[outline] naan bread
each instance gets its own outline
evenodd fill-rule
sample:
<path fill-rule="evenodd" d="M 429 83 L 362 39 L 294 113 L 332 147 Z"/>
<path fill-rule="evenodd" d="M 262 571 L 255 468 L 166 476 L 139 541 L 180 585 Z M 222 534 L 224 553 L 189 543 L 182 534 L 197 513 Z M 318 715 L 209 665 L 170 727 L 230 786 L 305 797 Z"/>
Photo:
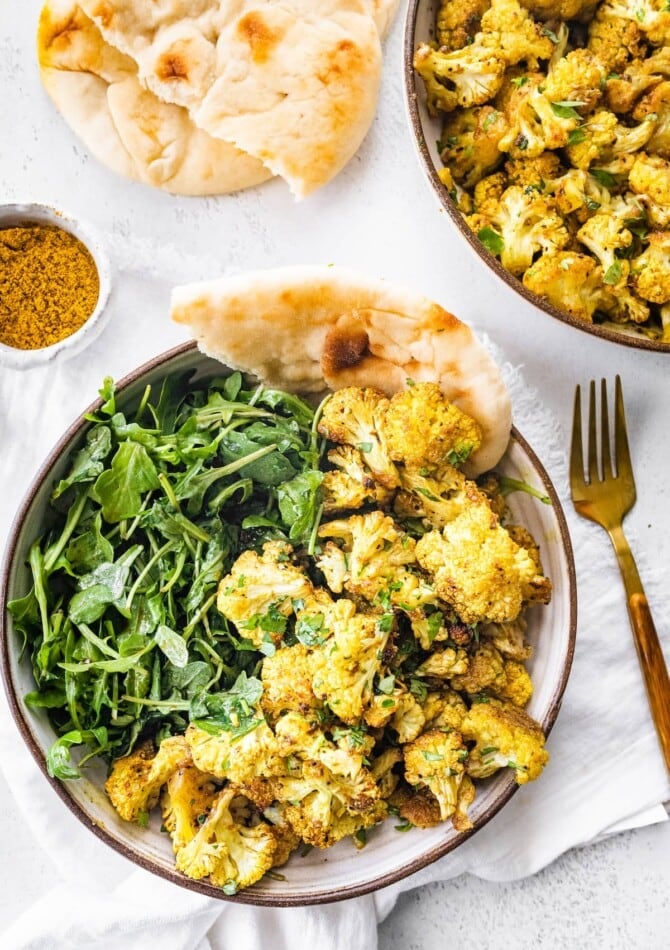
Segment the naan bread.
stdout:
<path fill-rule="evenodd" d="M 140 81 L 164 101 L 188 108 L 196 124 L 210 134 L 236 146 L 285 179 L 296 197 L 303 197 L 330 180 L 356 152 L 374 116 L 381 69 L 381 46 L 373 12 L 383 27 L 393 5 L 387 0 L 280 0 L 271 3 L 255 0 L 80 0 L 82 8 L 96 23 L 106 40 L 137 61 Z"/>
<path fill-rule="evenodd" d="M 208 282 L 176 287 L 172 295 L 171 318 L 190 327 L 201 351 L 234 368 L 252 373 L 269 385 L 306 394 L 350 386 L 372 386 L 389 393 L 406 388 L 407 382 L 437 381 L 448 398 L 479 422 L 483 431 L 482 447 L 469 460 L 469 474 L 477 474 L 494 466 L 506 450 L 511 426 L 511 402 L 497 366 L 468 326 L 427 298 L 384 281 L 369 278 L 344 269 L 325 267 L 295 267 L 253 272 Z"/>
<path fill-rule="evenodd" d="M 369 0 L 370 4 L 370 14 L 374 19 L 380 35 L 383 38 L 388 30 L 398 8 L 399 0 Z"/>
<path fill-rule="evenodd" d="M 175 193 L 191 195 L 220 194 L 252 186 L 271 178 L 271 172 L 260 162 L 228 143 L 210 136 L 195 125 L 186 109 L 162 101 L 140 84 L 135 61 L 104 41 L 98 29 L 73 0 L 49 0 L 43 8 L 38 26 L 38 55 L 43 84 L 65 120 L 98 160 L 114 171 L 132 179 Z"/>

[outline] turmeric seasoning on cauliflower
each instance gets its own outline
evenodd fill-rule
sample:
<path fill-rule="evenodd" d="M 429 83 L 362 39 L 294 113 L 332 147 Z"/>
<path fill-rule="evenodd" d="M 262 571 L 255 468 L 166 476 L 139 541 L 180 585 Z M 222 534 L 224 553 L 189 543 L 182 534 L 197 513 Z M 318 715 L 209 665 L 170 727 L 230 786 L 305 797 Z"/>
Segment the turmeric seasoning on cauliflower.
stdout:
<path fill-rule="evenodd" d="M 539 725 L 521 709 L 511 704 L 489 701 L 474 704 L 461 723 L 461 732 L 465 739 L 475 741 L 475 747 L 469 751 L 466 766 L 468 774 L 474 778 L 486 778 L 502 767 L 513 768 L 517 783 L 522 784 L 537 778 L 543 769 L 549 757 L 544 747 L 544 736 Z"/>
<path fill-rule="evenodd" d="M 207 877 L 216 886 L 229 889 L 232 894 L 239 888 L 245 888 L 259 880 L 273 865 L 274 855 L 277 848 L 277 841 L 270 826 L 264 823 L 246 825 L 235 817 L 235 801 L 239 793 L 233 784 L 219 793 L 206 819 L 192 839 L 176 852 L 176 867 L 189 877 L 198 880 Z"/>
<path fill-rule="evenodd" d="M 465 775 L 465 761 L 469 755 L 460 733 L 453 731 L 445 732 L 439 729 L 430 729 L 404 747 L 405 777 L 409 785 L 426 785 L 438 801 L 441 819 L 445 820 L 453 815 L 458 808 L 460 787 Z"/>
<path fill-rule="evenodd" d="M 189 748 L 182 735 L 164 739 L 157 752 L 149 739 L 128 755 L 117 759 L 105 784 L 105 788 L 114 807 L 121 817 L 128 821 L 142 820 L 158 801 L 161 789 L 170 776 L 180 768 L 191 763 L 191 756 Z"/>
<path fill-rule="evenodd" d="M 436 591 L 440 598 L 453 607 L 464 622 L 475 623 L 482 621 L 504 622 L 516 619 L 524 603 L 533 599 L 533 588 L 540 578 L 538 568 L 526 549 L 516 544 L 491 510 L 483 506 L 475 506 L 466 510 L 441 530 L 428 532 L 417 542 L 416 555 L 419 564 L 434 575 Z"/>
<path fill-rule="evenodd" d="M 480 446 L 482 437 L 481 429 L 477 422 L 448 401 L 437 383 L 419 383 L 393 395 L 381 421 L 381 430 L 392 458 L 409 466 L 438 466 L 446 462 L 454 466 L 460 465 Z"/>

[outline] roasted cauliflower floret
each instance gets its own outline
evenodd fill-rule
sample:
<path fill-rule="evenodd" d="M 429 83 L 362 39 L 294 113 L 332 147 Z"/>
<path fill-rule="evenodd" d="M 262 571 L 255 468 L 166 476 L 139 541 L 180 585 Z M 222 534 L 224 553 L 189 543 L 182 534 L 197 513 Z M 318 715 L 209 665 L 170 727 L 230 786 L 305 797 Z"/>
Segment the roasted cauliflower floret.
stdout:
<path fill-rule="evenodd" d="M 590 23 L 588 29 L 588 47 L 606 66 L 609 74 L 622 72 L 629 61 L 644 56 L 644 37 L 637 22 L 624 18 L 603 14 L 597 9 L 594 19 Z"/>
<path fill-rule="evenodd" d="M 607 293 L 603 280 L 602 267 L 591 257 L 571 251 L 559 251 L 542 255 L 524 274 L 523 283 L 528 289 L 545 298 L 555 306 L 581 319 L 591 322 L 595 312 L 608 304 Z"/>
<path fill-rule="evenodd" d="M 533 84 L 529 82 L 518 88 L 509 96 L 504 109 L 508 128 L 499 141 L 498 146 L 501 151 L 507 153 L 514 158 L 537 158 L 547 149 L 561 146 L 567 143 L 570 132 L 578 123 L 577 119 L 566 126 L 563 119 L 558 123 L 551 110 L 551 105 L 537 88 L 540 79 L 536 78 Z M 525 79 L 529 77 L 518 77 Z"/>
<path fill-rule="evenodd" d="M 317 565 L 324 574 L 329 588 L 337 594 L 344 589 L 373 602 L 378 595 L 398 573 L 402 567 L 415 562 L 415 541 L 397 526 L 392 518 L 378 510 L 361 515 L 356 515 L 322 524 L 318 532 L 320 538 L 334 538 L 344 543 L 341 548 L 331 541 L 326 543 L 321 554 L 316 559 Z"/>
<path fill-rule="evenodd" d="M 442 679 L 449 679 L 453 676 L 463 674 L 467 671 L 469 664 L 469 659 L 466 652 L 461 648 L 446 647 L 441 649 L 435 649 L 423 662 L 416 671 L 419 676 L 429 676 Z"/>
<path fill-rule="evenodd" d="M 303 763 L 319 763 L 327 770 L 325 775 L 338 783 L 338 794 L 349 810 L 355 813 L 364 810 L 377 800 L 377 791 L 370 772 L 365 766 L 366 754 L 374 742 L 366 743 L 362 735 L 360 745 L 349 742 L 336 744 L 327 738 L 324 731 L 317 725 L 295 712 L 289 712 L 280 719 L 276 727 L 277 742 L 282 755 L 295 757 Z M 336 728 L 335 734 L 346 731 Z"/>
<path fill-rule="evenodd" d="M 171 775 L 180 768 L 191 763 L 191 754 L 183 736 L 175 736 L 164 739 L 156 753 L 152 741 L 145 742 L 131 753 L 116 760 L 104 786 L 112 803 L 121 818 L 128 821 L 145 820 L 149 812 L 158 801 L 161 789 Z"/>
<path fill-rule="evenodd" d="M 485 215 L 489 213 L 495 214 L 497 210 L 502 195 L 508 185 L 508 178 L 505 172 L 498 172 L 489 175 L 476 184 L 473 192 L 474 204 L 474 210 Z"/>
<path fill-rule="evenodd" d="M 358 789 L 345 779 L 335 776 L 320 762 L 307 761 L 303 763 L 299 776 L 284 778 L 276 783 L 276 798 L 284 804 L 283 813 L 293 829 L 305 842 L 320 848 L 328 847 L 345 837 L 379 822 L 386 814 L 386 804 L 380 800 L 378 787 L 371 773 L 365 769 L 364 780 Z"/>
<path fill-rule="evenodd" d="M 390 721 L 395 712 L 400 708 L 401 701 L 404 695 L 404 689 L 397 687 L 389 694 L 381 693 L 375 694 L 372 698 L 368 707 L 364 713 L 364 718 L 365 722 L 370 728 L 375 729 L 384 728 Z"/>
<path fill-rule="evenodd" d="M 402 752 L 397 748 L 388 748 L 374 759 L 371 766 L 371 773 L 376 782 L 379 789 L 379 794 L 382 799 L 388 799 L 394 792 L 398 784 L 400 777 L 399 773 L 395 767 L 403 761 Z"/>
<path fill-rule="evenodd" d="M 315 696 L 312 689 L 312 676 L 311 655 L 307 647 L 301 643 L 278 649 L 272 656 L 265 657 L 261 670 L 261 678 L 264 689 L 261 701 L 262 710 L 272 721 L 276 721 L 281 714 L 289 709 L 304 713 L 320 708 L 322 704 Z"/>
<path fill-rule="evenodd" d="M 670 159 L 670 81 L 665 81 L 658 84 L 639 101 L 633 113 L 633 117 L 637 120 L 651 119 L 654 125 L 653 133 L 646 144 L 646 151 L 650 154 L 658 155 L 665 159 Z"/>
<path fill-rule="evenodd" d="M 569 232 L 552 199 L 548 196 L 513 185 L 507 188 L 501 198 L 495 213 L 476 213 L 466 218 L 468 225 L 493 254 L 499 257 L 504 267 L 515 275 L 521 275 L 529 268 L 538 253 L 559 250 L 570 242 Z"/>
<path fill-rule="evenodd" d="M 566 151 L 571 162 L 575 167 L 587 169 L 595 163 L 606 165 L 622 155 L 635 152 L 643 148 L 654 134 L 656 119 L 655 115 L 644 119 L 639 125 L 631 127 L 620 124 L 615 114 L 607 110 L 598 110 L 588 117 L 576 132 L 580 133 L 573 142 L 568 142 Z"/>
<path fill-rule="evenodd" d="M 334 635 L 325 643 L 313 651 L 313 678 L 312 685 L 315 695 L 326 702 L 337 716 L 345 723 L 357 725 L 372 700 L 374 678 L 381 668 L 385 648 L 393 626 L 393 619 L 391 614 L 357 614 L 355 605 L 350 600 L 340 599 L 334 605 L 327 619 L 328 625 Z"/>
<path fill-rule="evenodd" d="M 293 829 L 284 815 L 284 806 L 277 805 L 266 808 L 262 814 L 270 824 L 272 832 L 277 844 L 273 859 L 272 868 L 281 867 L 287 862 L 291 855 L 302 843 L 302 839 Z"/>
<path fill-rule="evenodd" d="M 659 228 L 670 228 L 670 162 L 658 156 L 642 154 L 637 156 L 629 176 L 629 184 L 632 190 L 644 204 L 649 220 Z"/>
<path fill-rule="evenodd" d="M 390 503 L 392 492 L 376 482 L 370 470 L 365 463 L 365 457 L 361 451 L 348 445 L 342 445 L 328 452 L 328 460 L 335 468 L 324 473 L 321 490 L 325 513 L 359 508 L 369 504 L 385 507 Z"/>
<path fill-rule="evenodd" d="M 523 708 L 527 705 L 533 694 L 533 688 L 531 679 L 523 663 L 513 660 L 504 660 L 505 683 L 496 692 L 501 698 L 507 700 L 515 705 Z"/>
<path fill-rule="evenodd" d="M 217 605 L 219 611 L 229 620 L 233 622 L 243 635 L 259 646 L 268 638 L 276 643 L 280 641 L 288 619 L 294 612 L 294 601 L 312 596 L 313 589 L 309 578 L 297 567 L 290 562 L 292 548 L 283 542 L 273 541 L 264 544 L 262 556 L 251 550 L 246 550 L 236 560 L 229 574 L 219 582 Z"/>
<path fill-rule="evenodd" d="M 605 72 L 603 65 L 587 50 L 577 49 L 557 61 L 546 77 L 538 76 L 520 77 L 529 80 L 510 93 L 505 108 L 509 129 L 499 142 L 499 148 L 517 158 L 531 158 L 539 156 L 544 150 L 561 148 L 567 145 L 581 124 L 583 116 L 591 110 L 601 97 L 600 84 Z"/>
<path fill-rule="evenodd" d="M 645 58 L 634 59 L 628 63 L 622 72 L 608 75 L 605 88 L 605 99 L 608 106 L 612 111 L 618 114 L 626 114 L 631 113 L 642 96 L 647 93 L 662 81 L 670 76 L 670 50 L 666 48 L 661 48 Z"/>
<path fill-rule="evenodd" d="M 183 765 L 170 775 L 161 796 L 161 810 L 163 825 L 172 838 L 173 848 L 176 852 L 189 842 L 195 835 L 209 813 L 219 788 L 212 777 L 192 765 Z"/>
<path fill-rule="evenodd" d="M 481 637 L 490 641 L 505 658 L 523 661 L 532 656 L 532 648 L 526 643 L 525 636 L 527 625 L 524 617 L 519 617 L 515 621 L 499 624 L 484 624 L 480 629 Z"/>
<path fill-rule="evenodd" d="M 436 19 L 436 25 L 437 39 L 440 46 L 452 50 L 460 49 L 467 45 L 475 36 L 479 32 L 482 14 L 490 7 L 490 0 L 465 0 L 461 3 L 455 3 L 451 0 L 442 0 Z"/>
<path fill-rule="evenodd" d="M 579 48 L 569 52 L 551 64 L 544 87 L 544 93 L 548 101 L 556 105 L 567 102 L 577 103 L 574 107 L 582 116 L 591 111 L 601 98 L 602 94 L 601 86 L 606 76 L 606 67 L 589 49 Z"/>
<path fill-rule="evenodd" d="M 462 719 L 466 714 L 468 710 L 464 701 L 458 693 L 451 689 L 429 692 L 421 705 L 426 721 L 426 729 L 459 730 Z"/>
<path fill-rule="evenodd" d="M 652 232 L 648 237 L 649 242 L 645 251 L 632 262 L 633 282 L 637 293 L 646 300 L 659 304 L 664 304 L 670 302 L 670 232 Z"/>
<path fill-rule="evenodd" d="M 577 20 L 581 22 L 588 22 L 596 5 L 597 0 L 523 0 L 523 6 L 539 19 L 543 21 L 556 19 L 561 20 Z"/>
<path fill-rule="evenodd" d="M 454 467 L 446 463 L 433 471 L 424 469 L 404 468 L 401 472 L 401 490 L 397 492 L 394 502 L 394 512 L 401 518 L 421 518 L 430 527 L 442 527 L 451 521 L 468 506 L 482 504 L 488 507 L 488 501 L 474 482 L 467 479 Z"/>
<path fill-rule="evenodd" d="M 398 742 L 402 745 L 416 739 L 424 727 L 426 720 L 421 706 L 410 692 L 406 692 L 401 697 L 397 708 L 393 715 L 390 724 L 397 734 Z"/>
<path fill-rule="evenodd" d="M 461 212 L 465 214 L 471 213 L 472 209 L 472 199 L 468 192 L 458 183 L 454 179 L 451 170 L 447 167 L 443 167 L 438 170 L 438 176 L 441 182 L 445 187 L 449 196 Z"/>
<path fill-rule="evenodd" d="M 258 881 L 273 865 L 274 855 L 277 849 L 277 841 L 270 827 L 262 822 L 250 827 L 236 821 L 233 811 L 234 801 L 238 793 L 234 786 L 227 786 L 217 797 L 207 818 L 193 838 L 177 852 L 176 861 L 177 868 L 189 877 L 196 879 L 208 877 L 211 883 L 218 887 L 229 887 L 234 894 L 234 888 L 244 888 Z"/>
<path fill-rule="evenodd" d="M 503 658 L 491 642 L 482 642 L 470 657 L 467 671 L 463 674 L 452 677 L 451 682 L 453 689 L 471 694 L 476 694 L 486 691 L 497 693 L 506 685 L 506 676 Z"/>
<path fill-rule="evenodd" d="M 670 46 L 670 13 L 664 0 L 609 0 L 605 0 L 599 7 L 599 12 L 602 18 L 608 17 L 628 19 L 636 22 L 648 41 L 655 46 Z"/>
<path fill-rule="evenodd" d="M 582 222 L 601 207 L 607 206 L 612 199 L 609 190 L 599 183 L 597 179 L 584 170 L 571 168 L 561 176 L 547 184 L 547 191 L 553 195 L 557 207 L 560 213 L 565 216 L 573 214 L 575 221 Z"/>
<path fill-rule="evenodd" d="M 428 604 L 424 607 L 408 612 L 411 628 L 422 649 L 428 651 L 434 648 L 435 644 L 448 640 L 458 646 L 465 646 L 471 641 L 473 634 L 473 628 L 453 619 L 445 605 L 440 610 L 438 606 Z"/>
<path fill-rule="evenodd" d="M 482 435 L 480 425 L 446 398 L 437 383 L 420 383 L 395 394 L 390 401 L 382 423 L 382 432 L 392 458 L 411 466 L 438 466 L 446 462 L 456 466 L 462 464 L 480 446 Z"/>
<path fill-rule="evenodd" d="M 542 582 L 537 566 L 527 550 L 515 543 L 489 507 L 478 506 L 467 509 L 440 531 L 427 532 L 417 543 L 416 554 L 419 564 L 434 575 L 436 593 L 444 601 L 451 604 L 465 624 L 483 621 L 505 622 L 516 619 L 524 603 L 533 597 L 534 586 Z"/>
<path fill-rule="evenodd" d="M 630 267 L 629 261 L 625 259 L 625 253 L 633 242 L 633 234 L 625 226 L 624 221 L 611 213 L 607 209 L 595 214 L 584 223 L 577 233 L 577 238 L 598 260 L 602 268 L 604 282 L 610 286 L 615 287 L 626 282 Z"/>
<path fill-rule="evenodd" d="M 365 466 L 379 485 L 389 490 L 398 486 L 398 477 L 396 469 L 391 460 L 388 449 L 381 436 L 381 424 L 388 407 L 388 400 L 384 394 L 372 388 L 346 387 L 335 392 L 325 404 L 318 428 L 319 433 L 334 442 L 350 446 L 358 450 L 363 456 Z"/>
<path fill-rule="evenodd" d="M 455 181 L 467 188 L 471 188 L 500 164 L 504 156 L 498 148 L 498 144 L 507 127 L 507 122 L 503 113 L 489 105 L 483 105 L 450 113 L 445 120 L 440 141 L 440 159 L 447 166 Z"/>
<path fill-rule="evenodd" d="M 441 820 L 445 820 L 457 810 L 460 788 L 465 772 L 465 764 L 468 754 L 460 733 L 453 731 L 447 732 L 437 729 L 432 729 L 420 735 L 417 739 L 403 747 L 403 753 L 405 765 L 405 779 L 411 785 L 424 785 L 428 787 L 439 803 Z"/>
<path fill-rule="evenodd" d="M 425 83 L 428 110 L 434 115 L 439 111 L 450 112 L 459 107 L 471 107 L 485 103 L 494 97 L 502 83 L 507 63 L 501 51 L 481 45 L 481 32 L 473 43 L 463 48 L 451 51 L 438 50 L 428 44 L 420 44 L 414 56 L 414 67 Z"/>
<path fill-rule="evenodd" d="M 519 185 L 525 189 L 530 188 L 540 192 L 545 192 L 548 184 L 559 177 L 564 171 L 561 166 L 559 157 L 551 152 L 546 152 L 534 158 L 521 158 L 509 159 L 505 165 L 505 170 L 510 185 Z"/>
<path fill-rule="evenodd" d="M 511 704 L 493 702 L 475 703 L 461 723 L 462 736 L 467 740 L 473 740 L 477 743 L 469 753 L 466 766 L 468 774 L 474 778 L 486 778 L 502 767 L 514 768 L 517 783 L 522 784 L 535 779 L 539 776 L 549 757 L 544 747 L 544 735 L 539 725 L 521 709 Z"/>
<path fill-rule="evenodd" d="M 195 764 L 198 768 L 218 778 L 226 778 L 239 784 L 251 782 L 257 777 L 281 773 L 283 768 L 278 752 L 275 736 L 258 709 L 258 724 L 241 735 L 222 727 L 208 726 L 205 720 L 200 726 L 195 721 L 189 724 L 185 736 Z"/>
<path fill-rule="evenodd" d="M 508 65 L 515 65 L 522 61 L 528 64 L 533 70 L 537 68 L 539 60 L 550 60 L 555 47 L 541 24 L 535 21 L 524 7 L 515 0 L 492 0 L 490 9 L 483 14 L 481 21 L 482 36 L 481 41 L 483 45 L 501 50 Z"/>

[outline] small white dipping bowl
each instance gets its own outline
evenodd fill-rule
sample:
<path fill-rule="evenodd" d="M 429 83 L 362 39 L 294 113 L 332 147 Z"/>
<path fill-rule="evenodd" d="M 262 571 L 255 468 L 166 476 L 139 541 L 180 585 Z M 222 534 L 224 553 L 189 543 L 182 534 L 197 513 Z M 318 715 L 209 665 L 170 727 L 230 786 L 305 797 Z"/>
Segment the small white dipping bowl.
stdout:
<path fill-rule="evenodd" d="M 20 349 L 0 342 L 0 364 L 15 369 L 27 369 L 59 359 L 71 358 L 94 340 L 103 328 L 107 312 L 106 307 L 111 287 L 111 265 L 100 239 L 93 228 L 80 220 L 45 205 L 33 203 L 0 204 L 0 230 L 32 224 L 55 226 L 73 235 L 81 241 L 93 258 L 99 277 L 99 292 L 96 307 L 81 327 L 70 335 L 48 346 L 36 349 Z"/>

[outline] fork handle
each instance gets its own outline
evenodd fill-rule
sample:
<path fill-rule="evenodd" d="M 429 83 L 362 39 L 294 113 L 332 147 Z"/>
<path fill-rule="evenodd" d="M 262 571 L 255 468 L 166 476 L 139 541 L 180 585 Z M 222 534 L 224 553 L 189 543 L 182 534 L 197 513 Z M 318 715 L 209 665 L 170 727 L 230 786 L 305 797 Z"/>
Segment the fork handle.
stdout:
<path fill-rule="evenodd" d="M 670 772 L 670 680 L 660 642 L 655 627 L 650 609 L 633 555 L 621 528 L 617 528 L 609 533 L 616 552 L 626 592 L 627 606 L 637 653 L 648 697 L 652 718 L 655 725 L 667 768 Z"/>

